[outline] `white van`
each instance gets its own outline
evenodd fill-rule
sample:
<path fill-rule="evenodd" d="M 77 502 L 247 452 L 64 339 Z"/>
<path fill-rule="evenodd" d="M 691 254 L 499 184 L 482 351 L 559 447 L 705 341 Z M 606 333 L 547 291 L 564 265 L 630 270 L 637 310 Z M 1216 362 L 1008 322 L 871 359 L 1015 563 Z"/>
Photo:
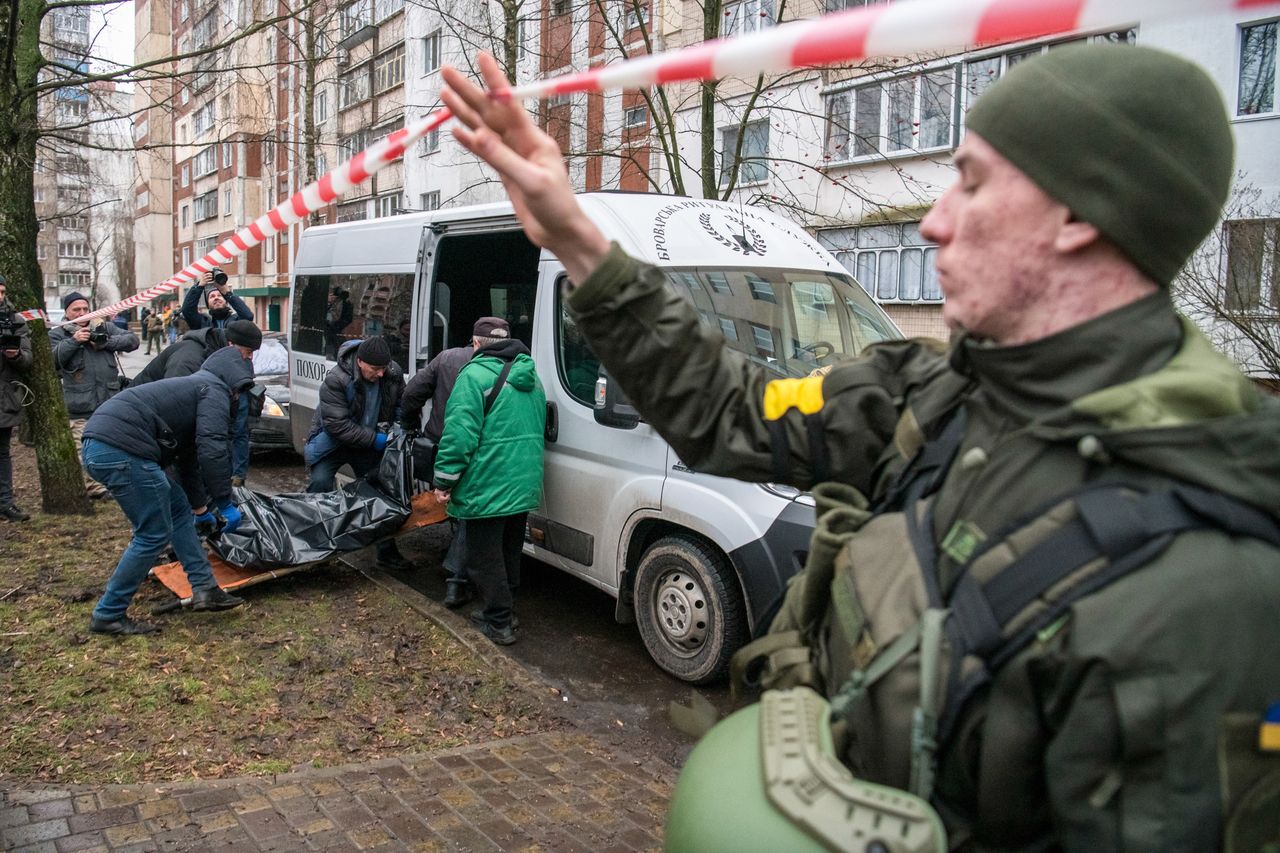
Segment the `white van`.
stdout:
<path fill-rule="evenodd" d="M 730 656 L 770 614 L 787 581 L 803 564 L 814 519 L 812 500 L 792 487 L 753 484 L 699 474 L 684 466 L 663 439 L 615 395 L 561 299 L 563 268 L 556 258 L 530 244 L 506 203 L 314 227 L 303 231 L 294 263 L 290 323 L 292 429 L 295 447 L 301 448 L 317 404 L 319 387 L 342 341 L 392 334 L 394 356 L 409 376 L 442 349 L 468 343 L 475 319 L 488 315 L 504 317 L 532 352 L 548 398 L 543 506 L 529 516 L 525 553 L 580 577 L 616 597 L 618 621 L 636 621 L 645 646 L 662 669 L 689 682 L 704 683 L 724 676 Z M 633 255 L 666 269 L 672 284 L 731 345 L 781 377 L 803 375 L 900 333 L 836 259 L 800 228 L 765 211 L 722 203 L 652 194 L 598 193 L 580 196 L 581 204 L 601 229 Z M 346 290 L 351 310 L 330 307 L 330 293 Z M 405 319 L 411 324 L 407 341 L 397 333 Z"/>

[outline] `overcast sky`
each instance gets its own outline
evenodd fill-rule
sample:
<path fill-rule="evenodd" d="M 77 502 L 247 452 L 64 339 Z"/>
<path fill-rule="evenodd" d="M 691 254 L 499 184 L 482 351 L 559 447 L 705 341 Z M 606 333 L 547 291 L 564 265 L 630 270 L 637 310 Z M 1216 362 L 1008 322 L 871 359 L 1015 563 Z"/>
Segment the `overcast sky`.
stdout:
<path fill-rule="evenodd" d="M 95 58 L 126 66 L 132 64 L 134 53 L 134 6 L 132 0 L 122 0 L 122 2 L 107 6 L 93 7 L 91 13 L 91 33 L 97 34 L 93 54 Z M 105 16 L 105 28 L 99 32 Z"/>

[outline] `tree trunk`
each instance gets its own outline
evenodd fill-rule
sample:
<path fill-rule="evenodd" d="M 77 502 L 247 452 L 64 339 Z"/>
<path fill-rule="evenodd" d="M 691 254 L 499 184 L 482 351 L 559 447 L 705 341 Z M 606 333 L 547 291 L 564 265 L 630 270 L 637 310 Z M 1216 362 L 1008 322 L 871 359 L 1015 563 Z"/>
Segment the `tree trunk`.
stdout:
<path fill-rule="evenodd" d="M 10 300 L 21 309 L 43 307 L 43 281 L 36 254 L 37 222 L 34 203 L 33 174 L 39 132 L 34 91 L 41 60 L 38 36 L 44 0 L 21 0 L 16 27 L 6 21 L 0 32 L 0 55 L 13 64 L 0 75 L 0 102 L 8 106 L 0 111 L 0 269 L 7 277 Z M 86 493 L 44 322 L 38 320 L 30 323 L 34 363 L 28 382 L 35 398 L 24 414 L 35 438 L 44 512 L 64 514 L 93 512 Z"/>
<path fill-rule="evenodd" d="M 719 199 L 718 175 L 715 159 L 716 142 L 718 134 L 715 117 L 716 95 L 717 81 L 711 80 L 700 84 L 700 164 L 702 183 L 702 196 L 706 199 Z M 722 13 L 722 3 L 718 0 L 707 0 L 703 8 L 703 41 L 712 41 L 720 36 Z"/>

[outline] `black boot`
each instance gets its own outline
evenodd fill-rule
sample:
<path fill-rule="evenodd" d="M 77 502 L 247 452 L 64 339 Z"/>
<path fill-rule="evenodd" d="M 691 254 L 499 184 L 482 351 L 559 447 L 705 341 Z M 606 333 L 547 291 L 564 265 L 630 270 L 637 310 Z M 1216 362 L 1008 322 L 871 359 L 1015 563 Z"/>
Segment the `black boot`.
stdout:
<path fill-rule="evenodd" d="M 161 630 L 158 626 L 148 623 L 135 621 L 126 616 L 122 616 L 118 619 L 111 621 L 104 621 L 92 616 L 89 627 L 90 633 L 126 636 L 146 634 Z"/>
<path fill-rule="evenodd" d="M 455 609 L 464 605 L 472 600 L 472 595 L 469 584 L 464 581 L 457 581 L 449 580 L 446 585 L 446 594 L 443 600 L 443 604 L 450 609 Z"/>
<path fill-rule="evenodd" d="M 216 585 L 210 588 L 194 591 L 191 607 L 196 611 L 218 611 L 232 609 L 245 603 L 243 599 L 228 593 Z"/>
<path fill-rule="evenodd" d="M 30 515 L 23 511 L 13 503 L 0 510 L 0 518 L 7 521 L 22 522 L 30 520 Z"/>

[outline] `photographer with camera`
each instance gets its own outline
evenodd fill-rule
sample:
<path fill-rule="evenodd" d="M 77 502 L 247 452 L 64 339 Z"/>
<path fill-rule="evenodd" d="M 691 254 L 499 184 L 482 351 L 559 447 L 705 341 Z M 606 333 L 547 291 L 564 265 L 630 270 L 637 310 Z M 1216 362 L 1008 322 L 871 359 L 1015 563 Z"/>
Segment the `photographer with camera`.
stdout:
<path fill-rule="evenodd" d="M 15 505 L 12 484 L 12 464 L 10 454 L 10 442 L 13 431 L 20 421 L 24 393 L 30 393 L 22 382 L 34 362 L 28 329 L 24 319 L 16 313 L 14 306 L 7 299 L 7 285 L 4 277 L 0 275 L 0 519 L 17 522 L 29 520 L 30 516 Z"/>
<path fill-rule="evenodd" d="M 49 334 L 55 365 L 60 373 L 64 398 L 78 452 L 81 448 L 81 438 L 86 421 L 100 406 L 127 385 L 118 358 L 118 353 L 135 351 L 141 344 L 137 336 L 110 323 L 97 320 L 87 324 L 70 323 L 90 312 L 88 299 L 74 290 L 62 298 L 65 324 L 52 329 Z M 100 499 L 109 494 L 103 486 L 86 475 L 86 488 L 91 498 Z"/>
<path fill-rule="evenodd" d="M 229 322 L 237 319 L 253 321 L 255 316 L 242 299 L 233 293 L 228 283 L 227 274 L 218 267 L 202 275 L 201 281 L 189 288 L 183 302 L 181 312 L 191 330 L 209 327 L 225 328 Z M 210 313 L 206 314 L 198 310 L 202 295 Z"/>

